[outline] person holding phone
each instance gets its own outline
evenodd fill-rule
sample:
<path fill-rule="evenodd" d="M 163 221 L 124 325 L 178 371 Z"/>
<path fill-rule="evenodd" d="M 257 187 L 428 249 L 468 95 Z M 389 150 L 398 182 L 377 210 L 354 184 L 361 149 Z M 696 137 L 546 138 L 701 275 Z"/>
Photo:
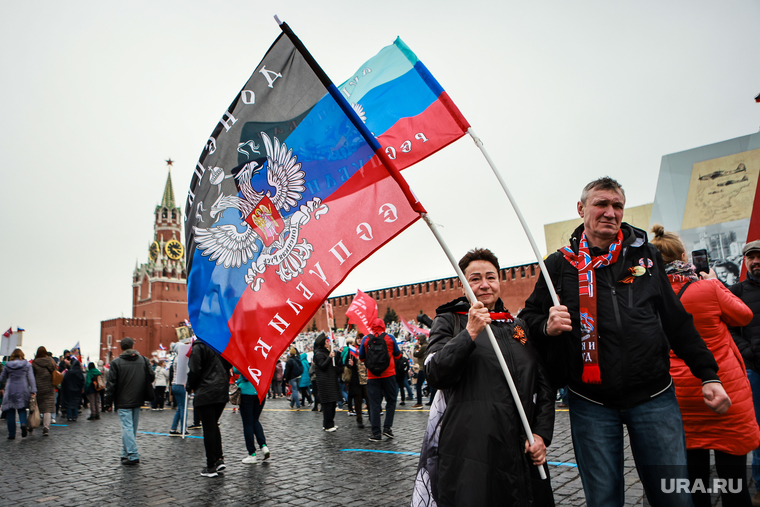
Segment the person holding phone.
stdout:
<path fill-rule="evenodd" d="M 746 325 L 752 318 L 752 311 L 718 280 L 714 271 L 708 267 L 706 273 L 688 261 L 683 243 L 676 233 L 664 231 L 663 225 L 655 224 L 652 229 L 655 236 L 650 242 L 657 247 L 666 263 L 665 270 L 673 290 L 678 294 L 685 309 L 694 316 L 694 325 L 718 363 L 720 378 L 731 401 L 731 406 L 722 414 L 711 411 L 701 397 L 702 381 L 694 376 L 684 362 L 670 350 L 671 375 L 676 386 L 676 395 L 683 419 L 687 448 L 687 462 L 691 484 L 695 484 L 698 479 L 707 486 L 710 473 L 710 450 L 714 452 L 716 469 L 719 477 L 742 487 L 739 492 L 733 492 L 735 488 L 722 492 L 724 506 L 751 505 L 746 479 L 746 455 L 760 444 L 760 430 L 754 416 L 752 392 L 741 355 L 726 325 Z M 697 488 L 691 492 L 695 507 L 711 506 L 710 494 Z M 692 259 L 703 267 L 707 266 L 706 251 L 693 252 Z"/>

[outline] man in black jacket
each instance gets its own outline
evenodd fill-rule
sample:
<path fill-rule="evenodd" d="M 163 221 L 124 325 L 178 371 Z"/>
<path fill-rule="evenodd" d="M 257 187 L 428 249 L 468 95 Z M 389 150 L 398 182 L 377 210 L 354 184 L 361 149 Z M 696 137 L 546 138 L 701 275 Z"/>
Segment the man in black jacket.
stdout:
<path fill-rule="evenodd" d="M 530 325 L 530 338 L 545 358 L 555 388 L 569 384 L 569 407 L 574 448 L 588 506 L 622 505 L 624 499 L 623 458 L 623 424 L 627 427 L 632 450 L 648 501 L 655 506 L 692 506 L 690 495 L 668 486 L 675 478 L 688 478 L 684 430 L 669 370 L 669 348 L 683 359 L 696 377 L 702 380 L 705 403 L 717 413 L 724 413 L 731 403 L 717 376 L 718 366 L 668 282 L 660 253 L 648 243 L 646 233 L 621 222 L 626 199 L 622 187 L 615 180 L 606 177 L 589 183 L 583 191 L 576 208 L 584 223 L 573 234 L 570 245 L 547 257 L 546 265 L 561 300 L 561 305 L 553 306 L 545 279 L 541 276 L 521 315 Z"/>
<path fill-rule="evenodd" d="M 137 448 L 136 437 L 141 407 L 145 399 L 146 390 L 152 383 L 155 376 L 146 359 L 133 349 L 134 339 L 127 337 L 122 339 L 120 345 L 123 351 L 119 357 L 112 361 L 107 381 L 105 398 L 106 406 L 113 402 L 118 413 L 122 429 L 122 446 L 121 461 L 123 465 L 136 465 L 140 463 L 140 456 Z"/>
<path fill-rule="evenodd" d="M 220 417 L 229 399 L 229 382 L 231 365 L 206 344 L 197 339 L 193 343 L 190 357 L 186 389 L 188 393 L 194 392 L 194 410 L 198 412 L 203 429 L 204 443 L 207 463 L 200 474 L 205 477 L 215 477 L 226 468 L 223 457 L 221 434 L 218 426 Z"/>
<path fill-rule="evenodd" d="M 746 327 L 728 327 L 740 351 L 745 363 L 748 377 L 752 390 L 756 417 L 760 420 L 760 240 L 755 240 L 746 244 L 742 251 L 747 274 L 745 280 L 730 287 L 731 292 L 745 303 L 754 313 L 753 319 Z M 752 472 L 756 484 L 760 484 L 760 448 L 753 451 Z M 760 491 L 753 497 L 753 505 L 760 506 Z"/>

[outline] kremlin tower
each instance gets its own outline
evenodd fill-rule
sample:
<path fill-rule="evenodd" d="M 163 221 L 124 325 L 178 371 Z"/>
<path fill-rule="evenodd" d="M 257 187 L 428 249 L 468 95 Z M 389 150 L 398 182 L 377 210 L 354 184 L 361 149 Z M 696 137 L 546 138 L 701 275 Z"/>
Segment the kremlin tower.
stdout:
<path fill-rule="evenodd" d="M 167 162 L 169 170 L 161 201 L 155 209 L 153 238 L 146 250 L 148 261 L 135 266 L 132 279 L 132 317 L 113 319 L 101 322 L 101 358 L 108 363 L 122 352 L 119 343 L 124 336 L 135 339 L 135 348 L 141 355 L 149 357 L 156 351 L 160 356 L 163 349 L 168 350 L 171 343 L 190 335 L 192 331 L 185 325 L 188 317 L 186 282 L 187 277 L 182 232 L 182 211 L 175 201 L 171 177 L 172 162 L 170 158 Z"/>

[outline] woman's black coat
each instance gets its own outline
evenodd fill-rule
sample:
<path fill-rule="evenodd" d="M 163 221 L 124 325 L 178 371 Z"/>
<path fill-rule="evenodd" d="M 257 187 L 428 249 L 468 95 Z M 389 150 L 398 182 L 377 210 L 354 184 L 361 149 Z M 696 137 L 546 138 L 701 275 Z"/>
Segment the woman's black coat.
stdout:
<path fill-rule="evenodd" d="M 63 395 L 61 405 L 63 409 L 78 409 L 82 398 L 82 391 L 84 387 L 85 379 L 79 361 L 72 358 L 70 368 L 66 371 L 60 390 Z"/>
<path fill-rule="evenodd" d="M 439 506 L 492 505 L 517 506 L 553 505 L 549 480 L 539 481 L 536 467 L 530 464 L 524 451 L 526 438 L 515 403 L 504 374 L 485 330 L 473 341 L 466 330 L 468 304 L 464 297 L 439 307 L 431 332 L 425 367 L 428 382 L 435 388 L 445 390 L 447 406 L 441 423 L 437 485 Z M 540 435 L 547 446 L 551 443 L 554 421 L 554 393 L 531 345 L 519 341 L 521 331 L 527 333 L 527 326 L 519 318 L 512 322 L 492 322 L 491 327 L 511 373 L 533 433 Z M 496 311 L 504 311 L 502 302 L 498 299 Z M 542 482 L 544 487 L 535 487 Z"/>
<path fill-rule="evenodd" d="M 338 402 L 342 397 L 340 390 L 338 380 L 343 370 L 343 365 L 340 353 L 336 353 L 334 357 L 335 361 L 335 366 L 333 366 L 333 358 L 329 357 L 329 350 L 323 347 L 315 347 L 313 362 L 315 366 L 316 382 L 321 403 Z"/>

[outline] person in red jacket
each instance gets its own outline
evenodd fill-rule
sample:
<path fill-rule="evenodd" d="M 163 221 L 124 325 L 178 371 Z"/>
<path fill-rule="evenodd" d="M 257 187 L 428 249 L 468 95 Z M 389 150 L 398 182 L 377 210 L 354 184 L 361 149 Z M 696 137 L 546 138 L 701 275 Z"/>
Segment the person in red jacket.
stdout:
<path fill-rule="evenodd" d="M 671 364 L 670 372 L 676 387 L 676 394 L 683 420 L 687 445 L 687 460 L 695 507 L 711 506 L 709 493 L 710 449 L 714 452 L 718 477 L 727 480 L 727 485 L 722 492 L 723 506 L 751 505 L 746 481 L 747 475 L 746 454 L 760 445 L 760 430 L 755 418 L 751 389 L 742 357 L 726 326 L 745 326 L 753 317 L 752 311 L 723 285 L 711 268 L 709 274 L 695 273 L 695 267 L 689 263 L 683 242 L 675 233 L 665 232 L 663 226 L 656 224 L 651 228 L 655 236 L 651 243 L 657 247 L 666 263 L 665 270 L 674 291 L 678 294 L 685 309 L 693 315 L 695 326 L 719 365 L 720 378 L 732 404 L 724 414 L 717 414 L 706 406 L 702 393 L 702 382 L 694 376 L 684 362 L 670 350 Z M 701 481 L 703 488 L 699 488 L 697 481 Z"/>
<path fill-rule="evenodd" d="M 395 362 L 402 355 L 394 338 L 385 333 L 385 322 L 377 317 L 372 323 L 370 327 L 372 334 L 366 336 L 362 341 L 359 352 L 359 358 L 367 367 L 367 390 L 369 401 L 369 414 L 372 430 L 372 435 L 369 439 L 374 442 L 381 441 L 384 434 L 387 438 L 394 438 L 392 428 L 398 392 L 398 385 L 396 381 Z M 381 407 L 383 396 L 386 401 L 386 412 L 381 435 L 380 426 L 380 419 Z M 376 344 L 378 337 L 385 342 L 387 353 L 377 350 Z M 378 363 L 386 367 L 383 369 L 377 369 Z"/>

